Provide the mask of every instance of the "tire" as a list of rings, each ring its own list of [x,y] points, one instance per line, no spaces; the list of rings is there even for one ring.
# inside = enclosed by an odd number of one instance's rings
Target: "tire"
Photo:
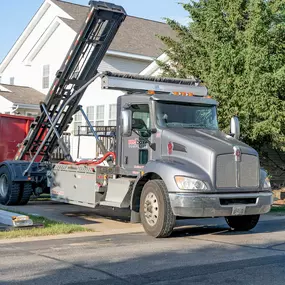
[[[232,230],[237,231],[248,231],[254,228],[257,224],[259,220],[260,216],[261,215],[250,215],[246,216],[233,216],[227,217],[225,218],[227,223],[231,228]]]
[[[23,182],[25,183],[21,183],[21,189],[22,195],[20,195],[18,205],[26,205],[29,201],[31,195],[33,191],[32,184],[33,183],[27,182]]]
[[[176,219],[172,211],[171,207],[167,188],[165,184],[162,180],[150,180],[144,185],[141,196],[140,201],[140,215],[141,221],[145,231],[147,234],[156,238],[164,238],[169,236],[172,232],[175,225]]]
[[[6,166],[2,166],[0,169],[0,203],[4,205],[17,205],[18,203],[20,192],[20,183],[14,182],[11,181],[11,175],[9,170]]]

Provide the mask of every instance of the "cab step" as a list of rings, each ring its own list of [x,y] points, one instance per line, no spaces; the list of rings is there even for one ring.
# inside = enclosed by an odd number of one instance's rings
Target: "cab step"
[[[105,199],[104,201],[100,201],[100,205],[121,208],[128,208],[130,205],[131,195],[135,179],[123,178],[120,178],[116,179],[109,179],[108,182],[108,186]]]

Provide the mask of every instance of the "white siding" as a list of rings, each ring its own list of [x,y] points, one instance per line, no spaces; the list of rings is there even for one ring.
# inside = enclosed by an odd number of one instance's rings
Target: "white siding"
[[[87,106],[94,106],[94,116],[96,120],[96,106],[104,105],[104,125],[107,126],[109,119],[109,108],[110,104],[117,104],[117,97],[125,93],[120,91],[108,90],[101,90],[101,79],[98,79],[92,83],[87,89],[80,103],[87,114]],[[81,137],[79,158],[91,158],[96,156],[96,141],[94,137]],[[71,146],[72,150],[71,153],[73,158],[77,158],[78,136],[74,136],[74,125],[72,124],[68,131],[71,132]],[[87,126],[83,118],[82,120],[82,125]]]
[[[49,65],[49,72],[50,76],[49,81],[51,86],[54,79],[56,73],[58,69],[59,69],[68,50],[75,33],[62,22],[46,44],[38,53],[32,62],[30,66],[26,66],[23,64],[19,63],[17,68],[15,63],[15,66],[9,66],[3,74],[3,83],[8,80],[9,77],[13,75],[15,78],[15,85],[22,85],[31,87],[47,95],[49,88],[42,89],[43,67],[45,65]],[[61,35],[65,34],[71,39],[63,42]]]
[[[0,113],[2,113],[11,112],[12,110],[13,103],[5,98],[1,96],[0,97]]]
[[[33,29],[29,36],[25,40],[15,55],[6,68],[2,73],[2,83],[6,83],[9,84],[11,76],[15,78],[14,85],[22,85],[32,87],[46,94],[47,90],[42,90],[41,86],[42,78],[38,79],[42,74],[42,65],[46,64],[51,64],[51,76],[53,77],[56,71],[60,65],[75,35],[75,32],[65,25],[58,17],[67,17],[67,14],[55,5],[50,5],[43,15],[38,24]],[[27,60],[43,40],[56,21],[59,25],[35,58],[32,62],[28,63]]]
[[[32,65],[34,81],[32,87],[41,92],[45,94],[48,92],[50,87],[54,80],[56,73],[60,68],[65,57],[75,36],[75,32],[69,28],[69,27],[62,23],[54,33],[46,44],[38,54],[33,61],[33,65]],[[43,70],[44,65],[49,65],[49,87],[44,89],[42,88]],[[64,34],[67,40],[63,40],[62,36]]]
[[[97,156],[96,153],[96,141],[95,137],[81,137],[80,140],[79,148],[79,152],[78,154],[78,149],[79,137],[77,136],[72,136],[71,139],[71,150],[72,148],[71,154],[74,160],[75,159],[93,159]]]
[[[149,65],[150,61],[134,60],[135,59],[122,58],[110,55],[106,55],[103,60],[98,69],[100,72],[108,70],[109,71],[114,72],[135,73],[139,73],[145,68]]]

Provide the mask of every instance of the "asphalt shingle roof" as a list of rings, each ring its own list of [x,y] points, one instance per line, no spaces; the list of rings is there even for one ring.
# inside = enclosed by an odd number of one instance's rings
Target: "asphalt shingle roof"
[[[154,57],[156,58],[162,54],[165,47],[161,40],[156,36],[159,35],[174,37],[175,35],[173,30],[165,23],[131,16],[127,16],[121,26],[109,48],[111,50],[147,56]],[[72,20],[63,18],[60,18],[77,33],[79,31],[86,17],[89,10],[89,7],[58,0],[51,0],[54,3],[76,20]]]
[[[30,104],[37,105],[42,101],[44,101],[45,97],[46,96],[42,93],[32,88],[23,86],[12,85],[4,84],[0,84],[0,95],[13,103],[24,104]],[[1,91],[1,86],[7,89],[11,91],[12,92],[5,91]]]

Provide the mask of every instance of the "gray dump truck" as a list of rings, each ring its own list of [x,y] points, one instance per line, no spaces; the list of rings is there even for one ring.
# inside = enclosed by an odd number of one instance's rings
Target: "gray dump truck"
[[[208,96],[207,88],[195,80],[138,76],[130,74],[120,74],[108,72],[98,73],[97,68],[105,53],[126,15],[122,7],[108,3],[91,1],[90,13],[67,55],[45,102],[40,104],[42,112],[31,127],[29,134],[19,147],[15,160],[2,162],[0,169],[0,202],[6,205],[27,204],[31,194],[50,193],[52,200],[94,208],[100,206],[129,209],[131,213],[131,222],[141,222],[147,234],[156,237],[167,237],[172,233],[177,217],[195,218],[224,217],[231,228],[238,231],[249,230],[255,227],[261,214],[269,212],[272,204],[272,190],[266,171],[261,168],[258,153],[252,148],[239,140],[239,124],[237,116],[231,119],[231,131],[228,135],[219,130],[217,114],[218,103]],[[112,134],[115,144],[109,149],[104,145],[79,104],[86,88],[100,76],[103,89],[120,90],[126,92],[117,100],[117,127]],[[61,137],[72,121],[72,115],[81,111],[103,154],[103,157],[86,161],[74,161]],[[59,146],[65,154],[65,160],[54,164],[50,158],[52,151]],[[28,161],[23,159],[28,154],[32,158]]]

